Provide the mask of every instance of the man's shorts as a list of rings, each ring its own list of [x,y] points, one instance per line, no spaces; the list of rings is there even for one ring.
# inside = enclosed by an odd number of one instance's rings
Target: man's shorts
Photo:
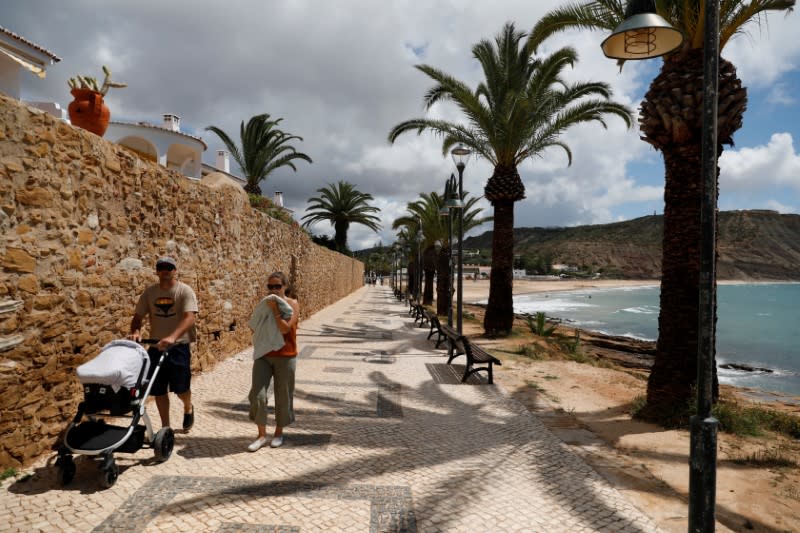
[[[191,372],[191,361],[190,345],[188,343],[174,345],[168,349],[166,357],[160,369],[151,389],[150,394],[154,396],[159,396],[167,394],[168,390],[177,394],[181,394],[190,390]],[[154,369],[160,357],[160,353],[154,346],[147,350],[151,360],[151,370]]]

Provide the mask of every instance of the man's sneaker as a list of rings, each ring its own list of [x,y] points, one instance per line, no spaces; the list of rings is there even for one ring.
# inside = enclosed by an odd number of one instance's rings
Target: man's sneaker
[[[183,429],[188,431],[193,426],[194,422],[194,408],[192,404],[192,410],[189,414],[185,413],[183,419]]]

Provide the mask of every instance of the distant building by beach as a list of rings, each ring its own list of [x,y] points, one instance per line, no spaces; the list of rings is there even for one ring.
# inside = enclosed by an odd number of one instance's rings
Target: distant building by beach
[[[463,276],[468,279],[489,279],[491,272],[491,267],[472,264],[464,264],[462,268]]]
[[[558,264],[554,263],[552,266],[552,270],[556,272],[579,272],[579,267],[574,265],[562,264]]]

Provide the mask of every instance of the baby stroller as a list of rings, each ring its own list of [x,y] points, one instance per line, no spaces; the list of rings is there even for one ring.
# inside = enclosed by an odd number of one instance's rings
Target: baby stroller
[[[153,383],[166,357],[166,352],[162,352],[152,369],[147,351],[138,343],[127,340],[115,340],[103,347],[98,356],[77,368],[77,375],[84,388],[84,401],[79,404],[77,414],[64,432],[56,463],[59,483],[68,485],[74,477],[76,469],[72,454],[96,456],[100,458],[100,483],[105,489],[115,485],[119,472],[113,452],[134,453],[145,447],[153,448],[157,462],[166,461],[171,455],[174,444],[174,434],[171,428],[163,428],[154,434],[150,420],[145,409],[145,403]],[[130,422],[128,426],[111,425],[103,417],[127,418],[129,414]],[[142,344],[155,344],[159,340],[143,339]]]

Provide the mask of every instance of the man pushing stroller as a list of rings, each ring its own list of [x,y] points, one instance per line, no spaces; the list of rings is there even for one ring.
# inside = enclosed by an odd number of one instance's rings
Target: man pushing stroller
[[[146,288],[136,304],[130,327],[130,339],[138,342],[142,339],[141,331],[142,323],[145,316],[149,316],[150,336],[160,341],[148,351],[153,362],[157,360],[161,352],[167,351],[168,355],[152,386],[151,393],[155,398],[157,408],[161,419],[162,427],[170,427],[170,403],[168,391],[175,393],[183,403],[183,429],[188,431],[194,425],[194,411],[191,399],[191,360],[190,343],[196,340],[195,320],[198,309],[197,298],[191,287],[177,280],[177,262],[171,257],[160,257],[156,263],[156,272],[159,282]]]

